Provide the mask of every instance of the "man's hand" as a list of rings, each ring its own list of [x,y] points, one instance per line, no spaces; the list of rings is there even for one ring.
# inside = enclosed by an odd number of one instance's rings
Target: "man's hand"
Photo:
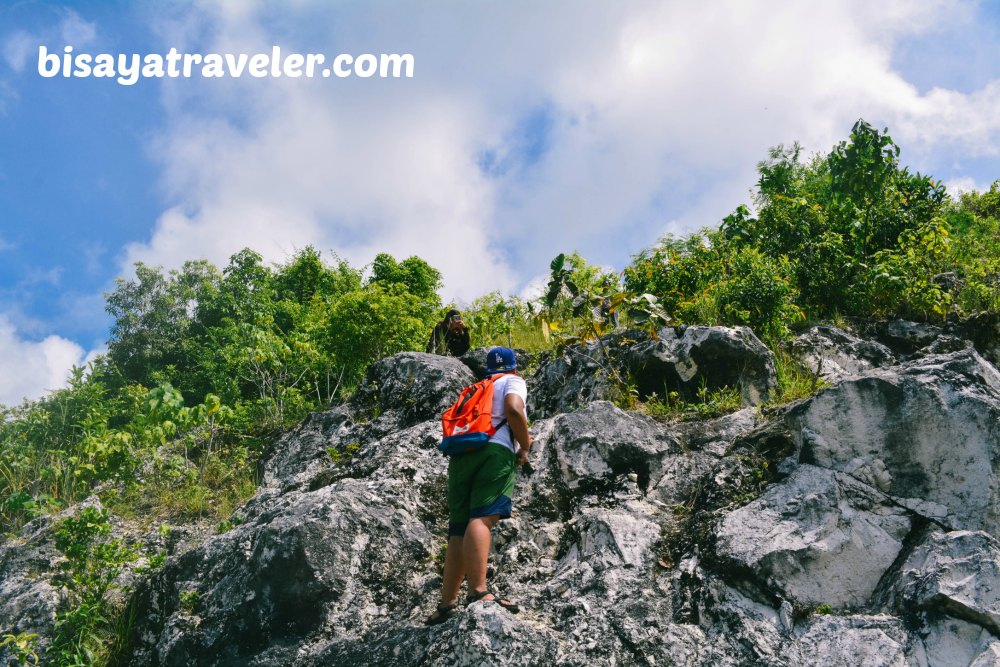
[[[534,440],[529,436],[528,440],[528,445],[525,447],[523,446],[518,449],[516,453],[516,464],[519,466],[523,465],[527,463],[531,444]]]

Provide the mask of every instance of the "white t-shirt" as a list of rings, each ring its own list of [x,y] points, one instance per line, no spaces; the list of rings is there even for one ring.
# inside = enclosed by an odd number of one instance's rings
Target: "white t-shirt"
[[[511,374],[502,376],[494,382],[494,389],[492,411],[492,423],[495,427],[505,419],[505,397],[511,393],[520,396],[523,401],[527,402],[527,389],[525,381],[521,376]],[[506,447],[516,453],[517,446],[513,438],[508,424],[504,424],[490,440]]]

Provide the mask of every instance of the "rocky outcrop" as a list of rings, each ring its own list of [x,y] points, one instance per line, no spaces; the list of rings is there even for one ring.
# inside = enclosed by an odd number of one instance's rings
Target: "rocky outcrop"
[[[492,348],[487,347],[472,348],[465,354],[458,359],[469,368],[476,380],[481,380],[485,378],[487,369],[486,360],[486,353]],[[523,349],[517,348],[512,351],[514,351],[519,373],[524,374],[531,369],[535,361],[534,355]]]
[[[717,389],[725,387],[736,387],[740,389],[745,405],[758,405],[766,401],[776,385],[776,374],[773,355],[748,327],[721,327],[691,326],[682,328],[678,332],[669,328],[662,331],[658,340],[641,343],[631,347],[626,356],[629,371],[642,398],[654,393],[664,396],[667,391],[679,391],[691,399],[700,388]]]
[[[575,345],[565,347],[561,354],[544,360],[530,382],[529,406],[532,415],[549,416],[572,411],[592,401],[613,399],[632,389],[643,399],[657,394],[662,400],[669,392],[677,392],[688,400],[696,400],[700,389],[739,388],[744,405],[758,405],[766,401],[776,385],[776,373],[773,354],[747,327],[692,327],[663,328],[653,340],[646,332],[635,330],[609,335],[582,348]]]
[[[946,355],[931,356],[900,366],[878,370],[826,389],[785,416],[793,438],[800,448],[799,461],[848,473],[885,491],[900,503],[951,529],[985,530],[995,534],[1000,530],[1000,391],[1000,373],[973,350]]]
[[[935,532],[927,537],[906,559],[890,593],[888,604],[899,611],[915,606],[921,609],[945,611],[952,617],[966,619],[996,636],[1000,636],[1000,543],[991,535],[981,531],[957,531],[947,533]]]
[[[736,568],[751,572],[763,589],[800,609],[811,609],[825,604],[840,610],[864,609],[883,575],[897,559],[912,528],[912,520],[907,511],[896,505],[881,492],[844,474],[808,465],[800,465],[783,483],[770,486],[761,498],[725,516],[718,527],[718,555]]]
[[[849,377],[857,376],[873,369],[892,365],[896,363],[896,357],[890,349],[879,342],[860,339],[842,329],[830,326],[816,326],[796,337],[788,346],[790,351],[809,371],[829,382],[833,383]]]
[[[358,411],[379,413],[391,410],[398,421],[405,424],[440,418],[441,414],[450,406],[463,388],[474,381],[472,373],[467,366],[456,358],[416,352],[409,352],[395,355],[372,364],[367,371],[361,387],[354,397],[353,404]]]
[[[165,565],[135,581],[130,605],[135,620],[122,665],[722,665],[890,665],[894,666],[993,665],[1000,660],[1000,546],[997,519],[1000,449],[1000,373],[972,347],[937,355],[911,351],[913,359],[891,366],[899,354],[831,329],[813,330],[812,348],[846,350],[827,388],[809,398],[765,414],[751,408],[705,422],[664,423],[601,399],[614,383],[598,372],[606,359],[627,370],[629,360],[674,354],[674,373],[688,329],[664,344],[620,334],[596,348],[545,361],[529,381],[537,410],[531,461],[518,472],[514,517],[495,528],[490,584],[523,606],[518,616],[482,601],[464,606],[455,618],[429,629],[422,622],[437,601],[446,531],[446,460],[437,453],[441,412],[476,375],[460,360],[408,352],[373,364],[355,401],[314,415],[277,441],[263,467],[263,485],[240,511],[236,528],[169,552]],[[0,550],[0,626],[30,629],[58,603],[55,588],[40,589],[57,556],[45,549],[47,525],[40,521]],[[729,333],[694,330],[687,339],[700,382],[768,388],[767,355],[754,353],[758,370],[726,375],[710,357],[696,357],[694,342],[720,339],[754,348],[737,329]]]

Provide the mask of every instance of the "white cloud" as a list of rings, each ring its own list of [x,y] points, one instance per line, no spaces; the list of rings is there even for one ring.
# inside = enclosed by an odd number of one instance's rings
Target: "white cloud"
[[[148,240],[127,247],[124,258],[174,266],[195,255],[221,262],[247,244],[274,260],[310,242],[362,264],[382,250],[401,256],[419,254],[444,272],[447,296],[468,299],[491,289],[521,290],[556,253],[576,249],[593,262],[620,264],[665,231],[681,232],[716,223],[746,198],[756,163],[771,145],[798,139],[810,150],[828,150],[859,117],[893,128],[894,139],[918,152],[941,146],[992,156],[1000,146],[1000,81],[967,95],[937,87],[923,95],[892,67],[893,46],[900,38],[972,20],[967,2],[743,2],[578,2],[448,6],[331,5],[309,1],[274,9],[266,4],[209,2],[164,25],[164,43],[194,50],[265,52],[273,43],[304,50],[296,32],[307,25],[315,43],[354,53],[376,50],[414,52],[417,72],[413,80],[291,80],[189,81],[164,87],[169,123],[153,150],[164,166],[164,192],[176,204],[164,212]],[[532,114],[544,116],[540,150],[522,135]],[[481,168],[483,155],[494,155],[495,173]]]
[[[37,342],[23,339],[6,315],[0,315],[0,404],[9,406],[19,404],[23,398],[35,399],[47,392],[65,386],[69,371],[74,365],[82,365],[87,360],[92,360],[94,356],[86,356],[82,347],[72,341],[53,334]]]
[[[16,31],[10,35],[4,40],[2,50],[3,56],[9,67],[16,72],[21,72],[30,58],[37,53],[39,43],[38,38],[24,31]]]
[[[958,177],[945,182],[945,186],[948,193],[953,197],[974,191],[981,193],[988,192],[992,184],[986,183],[987,184],[979,183],[971,177]]]
[[[71,9],[67,8],[63,10],[63,17],[59,26],[59,32],[65,45],[70,45],[78,49],[89,45],[94,41],[97,34],[97,28],[96,23],[84,20],[78,13]]]

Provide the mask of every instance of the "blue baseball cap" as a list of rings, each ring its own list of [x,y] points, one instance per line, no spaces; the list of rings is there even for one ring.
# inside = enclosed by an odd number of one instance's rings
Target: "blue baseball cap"
[[[487,354],[487,374],[489,375],[504,372],[510,372],[516,370],[516,360],[514,352],[510,348],[502,347],[496,347],[489,350]]]

